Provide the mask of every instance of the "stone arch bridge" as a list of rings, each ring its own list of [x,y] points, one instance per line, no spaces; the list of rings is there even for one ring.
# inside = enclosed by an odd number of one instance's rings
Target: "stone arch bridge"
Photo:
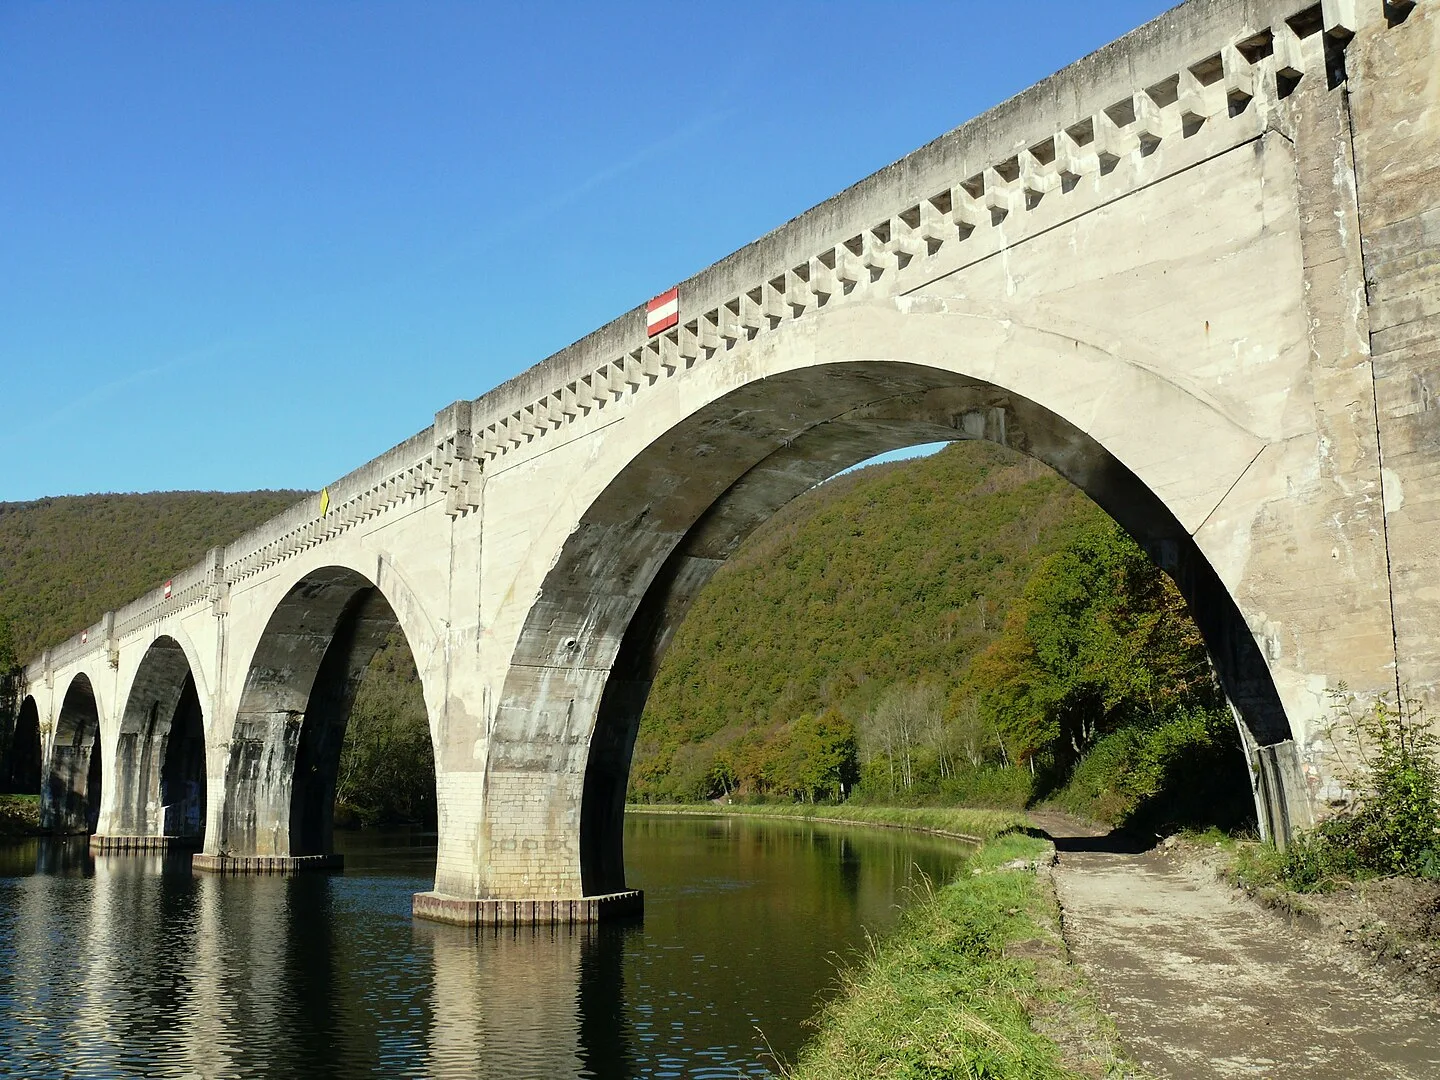
[[[402,629],[420,671],[436,757],[440,832],[435,891],[416,897],[417,914],[463,922],[589,920],[636,904],[625,888],[620,821],[635,727],[659,660],[695,593],[757,523],[819,480],[881,451],[937,440],[990,439],[1045,461],[1088,493],[1149,549],[1185,592],[1250,745],[1262,822],[1282,836],[1338,792],[1325,736],[1330,693],[1342,684],[1366,698],[1404,691],[1433,705],[1440,687],[1440,410],[1440,8],[1396,0],[1192,0],[859,183],[680,285],[676,324],[651,334],[638,308],[476,400],[452,403],[418,434],[144,596],[28,665],[22,707],[44,736],[44,811],[51,824],[91,829],[101,849],[162,846],[204,836],[198,867],[249,872],[328,865],[336,759],[359,673],[393,627]]]

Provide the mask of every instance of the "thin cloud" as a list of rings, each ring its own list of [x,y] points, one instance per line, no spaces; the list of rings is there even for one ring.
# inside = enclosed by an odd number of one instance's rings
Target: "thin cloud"
[[[211,362],[220,355],[236,346],[239,342],[224,340],[179,355],[164,363],[132,372],[68,400],[58,408],[33,420],[30,424],[12,429],[0,436],[0,443],[12,444],[27,439],[60,420],[88,410],[113,398],[125,388],[146,382],[175,371]]]

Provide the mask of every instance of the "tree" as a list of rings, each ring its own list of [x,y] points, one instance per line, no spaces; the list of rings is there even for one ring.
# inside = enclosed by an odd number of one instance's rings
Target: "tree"
[[[396,631],[372,661],[357,692],[341,748],[336,795],[337,806],[353,813],[361,823],[412,822],[432,824],[435,818],[435,770],[428,715],[414,663],[402,636]]]
[[[952,700],[952,705],[946,726],[946,742],[973,767],[977,768],[985,762],[988,750],[999,749],[1004,757],[1004,749],[992,724],[982,711],[974,693],[958,693]]]
[[[0,614],[0,680],[17,672],[19,665],[8,620]]]
[[[883,759],[891,795],[909,790],[914,786],[918,753],[924,746],[933,749],[937,738],[943,743],[943,700],[939,689],[931,683],[901,683],[891,686],[879,699],[875,707],[864,719],[862,730],[868,760]]]
[[[18,686],[19,669],[7,620],[0,615],[0,786],[0,791],[8,789],[15,758],[15,729],[19,713]]]
[[[1154,722],[1183,708],[1218,708],[1224,705],[1204,645],[1175,586],[1119,527],[1109,522],[1085,530],[1063,549],[1040,563],[1010,612],[1000,637],[977,658],[970,675],[982,712],[1007,739],[1022,761],[1046,749],[1059,760],[1074,761],[1100,736],[1128,724]]]

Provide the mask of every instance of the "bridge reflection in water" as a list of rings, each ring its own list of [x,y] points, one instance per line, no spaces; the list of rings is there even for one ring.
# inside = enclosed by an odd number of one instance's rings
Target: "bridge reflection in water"
[[[347,836],[345,875],[238,879],[192,874],[185,855],[89,855],[82,841],[0,847],[0,1075],[87,1077],[348,1077],[360,1075],[427,1077],[713,1076],[762,1075],[772,1063],[766,1046],[793,1058],[822,991],[833,982],[835,958],[863,945],[864,928],[884,927],[919,873],[944,878],[961,853],[957,846],[930,838],[779,823],[639,816],[627,827],[627,857],[653,899],[644,920],[582,928],[507,928],[482,932],[411,920],[409,895],[433,873],[434,839],[389,832]]]

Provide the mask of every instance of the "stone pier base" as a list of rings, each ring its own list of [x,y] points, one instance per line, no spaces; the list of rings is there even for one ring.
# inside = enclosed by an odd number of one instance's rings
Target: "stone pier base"
[[[93,854],[160,853],[164,854],[199,850],[202,843],[200,837],[168,836],[138,836],[93,834],[89,839],[89,848]]]
[[[1252,755],[1252,774],[1255,779],[1255,793],[1258,817],[1262,837],[1283,851],[1298,832],[1313,826],[1314,816],[1303,768],[1296,745],[1291,739],[1256,748]]]
[[[219,854],[199,853],[194,856],[191,866],[194,870],[227,875],[290,875],[302,873],[338,871],[343,870],[343,856],[338,854],[307,856],[240,856]]]
[[[462,899],[431,892],[414,893],[413,912],[415,917],[451,924],[477,927],[494,926],[566,925],[589,924],[643,914],[643,892],[636,890],[571,899],[539,900]]]

